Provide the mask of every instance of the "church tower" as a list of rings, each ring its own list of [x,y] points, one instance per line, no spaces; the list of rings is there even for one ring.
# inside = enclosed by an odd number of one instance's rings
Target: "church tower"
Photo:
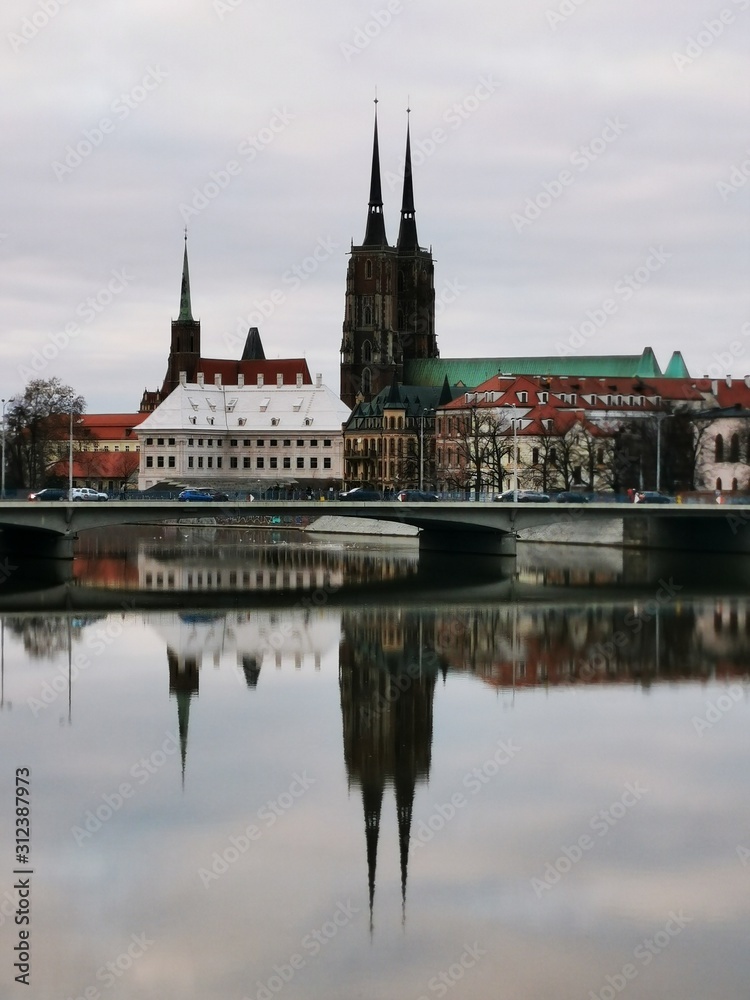
[[[438,356],[434,325],[434,268],[431,252],[418,246],[413,193],[409,127],[407,132],[400,230],[396,246],[389,246],[386,236],[381,185],[376,101],[370,195],[364,242],[357,247],[352,244],[346,279],[345,312],[341,349],[340,398],[352,408],[361,400],[367,401],[394,382],[403,382],[404,361]]]
[[[201,355],[200,322],[193,319],[191,305],[186,232],[184,252],[179,314],[177,319],[171,322],[171,340],[167,371],[161,391],[161,400],[165,399],[179,384],[180,372],[187,372],[187,382],[195,382]]]

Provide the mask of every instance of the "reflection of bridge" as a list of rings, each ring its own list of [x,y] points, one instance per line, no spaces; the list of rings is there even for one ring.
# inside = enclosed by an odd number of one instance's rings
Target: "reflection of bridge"
[[[394,502],[322,504],[316,501],[289,501],[241,502],[228,504],[133,501],[117,501],[98,504],[0,502],[0,527],[6,552],[71,558],[73,541],[79,531],[108,525],[158,523],[187,517],[192,518],[276,515],[307,518],[324,514],[410,524],[420,529],[420,549],[513,555],[516,531],[540,525],[558,524],[562,527],[622,518],[624,524],[626,543],[646,547],[702,551],[750,552],[750,504],[726,507],[705,505],[634,505],[609,503],[571,504],[503,504],[467,502],[405,503]]]

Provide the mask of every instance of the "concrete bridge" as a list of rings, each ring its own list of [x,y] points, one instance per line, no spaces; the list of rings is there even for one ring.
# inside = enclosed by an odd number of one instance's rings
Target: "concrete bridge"
[[[72,558],[74,540],[80,531],[112,525],[158,523],[206,517],[269,516],[314,517],[326,514],[408,524],[418,527],[420,550],[514,555],[517,531],[540,525],[594,525],[604,520],[623,519],[624,544],[645,548],[657,548],[696,552],[750,553],[750,505],[665,505],[609,503],[567,504],[441,502],[407,504],[394,501],[359,503],[348,502],[286,501],[207,503],[168,501],[113,501],[98,503],[0,501],[0,547],[4,553],[21,557]]]

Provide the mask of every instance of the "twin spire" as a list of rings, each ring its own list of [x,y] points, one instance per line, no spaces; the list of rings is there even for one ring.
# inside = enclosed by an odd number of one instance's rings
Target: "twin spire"
[[[190,288],[189,277],[187,249],[187,229],[186,227],[184,237],[185,243],[183,265],[179,315],[177,321],[183,321],[194,322],[191,310]]]
[[[375,98],[375,110],[374,133],[370,194],[366,230],[363,246],[387,246],[383,209],[379,155],[377,112],[377,98]],[[417,250],[418,246],[413,193],[409,121],[407,117],[407,130],[401,217],[397,247],[401,250]],[[411,113],[409,108],[406,115]]]

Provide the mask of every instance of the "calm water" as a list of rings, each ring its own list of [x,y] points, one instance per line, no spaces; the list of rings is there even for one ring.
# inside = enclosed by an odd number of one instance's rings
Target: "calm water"
[[[204,531],[90,538],[70,581],[50,580],[47,591],[0,591],[2,637],[0,933],[0,996],[24,995],[14,981],[13,775],[20,766],[32,770],[31,989],[34,1000],[67,998],[224,1000],[248,998],[407,1000],[447,996],[468,1000],[588,1000],[592,997],[737,999],[748,995],[750,912],[749,739],[750,603],[742,565],[677,563],[601,550],[527,548],[516,566],[420,566],[412,545],[385,546],[340,539],[300,543],[298,536]]]

